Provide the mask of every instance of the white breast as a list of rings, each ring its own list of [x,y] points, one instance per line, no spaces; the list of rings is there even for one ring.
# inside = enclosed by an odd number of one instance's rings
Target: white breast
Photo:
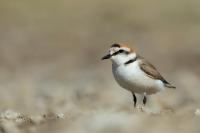
[[[137,93],[142,94],[145,92],[148,94],[152,94],[162,90],[164,89],[164,85],[163,85],[162,81],[153,79],[149,77],[141,70],[139,66],[138,61],[134,61],[136,62],[126,65],[122,65],[118,66],[113,64],[112,67],[113,74],[116,80],[119,84],[122,87],[133,92]]]

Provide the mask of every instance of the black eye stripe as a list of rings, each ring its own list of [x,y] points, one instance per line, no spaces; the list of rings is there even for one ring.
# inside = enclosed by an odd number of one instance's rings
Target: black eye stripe
[[[112,56],[119,55],[117,54],[121,53],[129,54],[129,52],[122,49],[120,49],[120,50],[116,52],[111,55]]]
[[[120,48],[119,53],[122,53],[129,54],[129,52],[125,50],[121,49]]]
[[[120,51],[119,49],[119,53],[123,53],[125,51],[121,49]]]

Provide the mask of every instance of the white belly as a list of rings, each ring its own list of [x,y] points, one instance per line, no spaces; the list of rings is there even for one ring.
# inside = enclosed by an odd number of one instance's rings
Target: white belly
[[[141,70],[137,61],[133,63],[125,66],[126,65],[115,66],[114,64],[112,67],[113,74],[116,80],[120,86],[126,89],[131,91],[132,92],[142,94],[146,92],[146,94],[152,94],[162,90],[165,88],[162,82],[163,81],[153,79],[149,77]]]

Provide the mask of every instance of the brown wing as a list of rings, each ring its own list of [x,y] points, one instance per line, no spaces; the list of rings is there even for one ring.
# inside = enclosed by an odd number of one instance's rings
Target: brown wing
[[[166,87],[171,88],[176,88],[174,86],[170,85],[171,84],[167,82],[161,75],[153,65],[142,57],[140,55],[139,57],[139,63],[140,67],[147,75],[148,76],[154,79],[158,79],[162,81],[165,85]]]

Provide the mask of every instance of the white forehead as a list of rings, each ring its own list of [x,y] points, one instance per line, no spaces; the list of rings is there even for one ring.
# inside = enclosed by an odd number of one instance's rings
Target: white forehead
[[[120,50],[120,48],[118,47],[112,47],[109,49],[109,53],[112,54]]]

